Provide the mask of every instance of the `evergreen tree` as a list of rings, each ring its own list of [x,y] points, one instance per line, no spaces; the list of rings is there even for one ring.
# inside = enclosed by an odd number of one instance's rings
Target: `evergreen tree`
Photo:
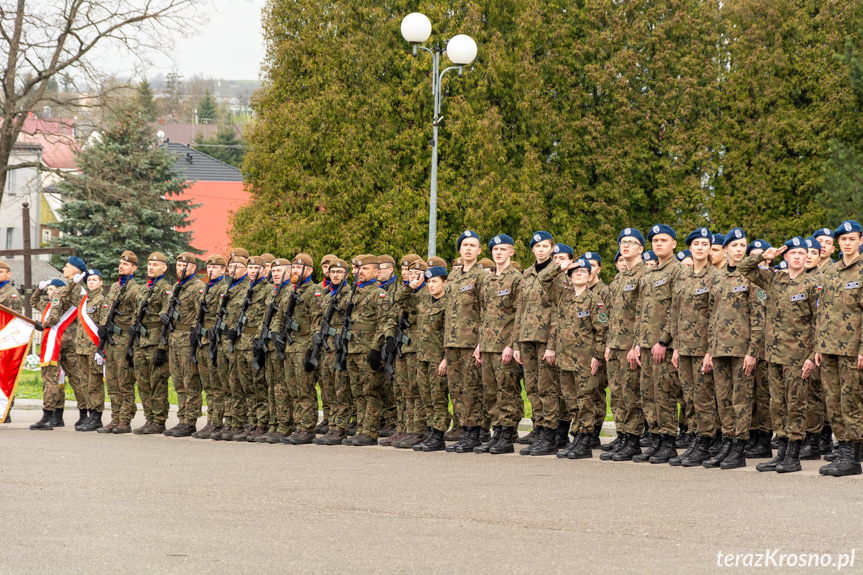
[[[192,232],[179,230],[190,227],[189,213],[198,206],[180,197],[188,185],[174,170],[176,159],[170,152],[155,145],[155,132],[148,127],[145,118],[135,109],[127,108],[119,111],[97,142],[78,153],[76,162],[81,172],[66,174],[58,187],[65,200],[60,209],[61,222],[55,224],[65,235],[55,243],[76,248],[76,254],[84,259],[90,267],[99,269],[107,279],[117,279],[117,261],[122,251],[127,249],[136,253],[143,268],[149,254],[155,251],[163,252],[169,260],[184,251],[198,252],[190,246]]]
[[[224,123],[218,130],[216,134],[209,138],[205,138],[201,132],[194,137],[192,147],[212,157],[229,165],[239,168],[245,154],[245,147],[242,140],[237,136],[233,126]]]
[[[219,117],[217,104],[210,94],[209,89],[207,89],[203,97],[198,104],[197,115],[199,123],[204,124],[213,124],[217,122]]]
[[[139,84],[137,88],[136,101],[137,109],[145,120],[150,121],[154,121],[158,116],[158,111],[153,92],[148,81],[144,79]]]

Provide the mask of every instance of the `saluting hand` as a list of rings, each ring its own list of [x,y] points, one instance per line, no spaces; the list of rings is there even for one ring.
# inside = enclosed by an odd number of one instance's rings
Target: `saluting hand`
[[[764,261],[769,262],[777,257],[787,251],[787,247],[783,245],[784,246],[778,247],[772,247],[764,251],[762,254]]]

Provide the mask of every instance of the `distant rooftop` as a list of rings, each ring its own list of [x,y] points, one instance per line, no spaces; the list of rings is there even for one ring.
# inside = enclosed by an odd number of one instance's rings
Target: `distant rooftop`
[[[162,145],[175,155],[177,159],[175,170],[184,177],[186,181],[236,182],[243,182],[242,173],[236,168],[220,161],[208,155],[182,144],[171,142],[166,142]]]

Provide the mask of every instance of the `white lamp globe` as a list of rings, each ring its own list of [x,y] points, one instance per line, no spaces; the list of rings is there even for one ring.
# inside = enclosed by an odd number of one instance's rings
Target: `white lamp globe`
[[[431,33],[432,27],[430,20],[423,14],[415,12],[407,15],[401,22],[401,32],[405,40],[412,43],[421,43],[426,41],[429,37]]]
[[[477,44],[471,37],[463,34],[459,34],[450,39],[447,45],[446,52],[448,59],[455,64],[460,65],[468,65],[474,60],[477,54]]]

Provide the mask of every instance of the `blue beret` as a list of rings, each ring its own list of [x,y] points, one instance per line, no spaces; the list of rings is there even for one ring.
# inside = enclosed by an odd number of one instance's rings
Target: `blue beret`
[[[779,264],[774,267],[774,271],[784,270],[788,268],[787,262],[783,260]]]
[[[616,263],[620,257],[620,252],[618,249],[613,259],[613,263]]]
[[[664,224],[655,224],[650,230],[647,238],[650,242],[654,236],[661,234],[666,234],[672,237],[672,239],[676,240],[676,232],[670,227]]]
[[[772,247],[770,243],[765,240],[755,240],[748,245],[746,249],[745,255],[749,256],[752,251],[757,249],[766,250]]]
[[[817,230],[813,232],[812,237],[816,238],[822,236],[826,236],[835,239],[834,232],[829,228],[825,227]]]
[[[650,261],[658,261],[658,259],[654,252],[652,250],[648,250],[642,254],[643,259],[645,262]]]
[[[725,235],[723,234],[714,234],[713,237],[712,245],[720,245],[724,247]]]
[[[589,263],[585,260],[583,258],[579,258],[579,259],[575,261],[575,265],[568,270],[567,269],[567,274],[570,275],[578,268],[584,268],[590,271],[591,267]]]
[[[567,254],[574,257],[574,251],[568,244],[559,243],[554,246],[553,253],[557,254],[562,253]]]
[[[546,240],[553,240],[552,236],[549,232],[545,231],[536,231],[532,236],[529,245],[531,248],[537,243]]]
[[[746,238],[746,232],[741,228],[737,227],[730,230],[725,236],[723,243],[723,248],[727,247],[731,242]]]
[[[706,239],[712,243],[713,243],[713,235],[709,229],[705,227],[700,227],[690,233],[687,237],[685,242],[688,247],[692,242],[697,239]]]
[[[440,266],[434,266],[425,271],[425,275],[426,279],[430,279],[436,277],[443,277],[445,280],[448,276],[447,268]]]
[[[476,240],[480,241],[480,239],[477,233],[473,231],[465,230],[459,237],[457,241],[457,250],[460,250],[460,247],[463,240],[469,238],[478,239]],[[480,243],[481,246],[481,241]]]
[[[103,277],[101,273],[98,269],[90,269],[86,271],[85,279],[90,276],[94,276]]]
[[[859,222],[852,220],[847,220],[842,222],[838,228],[834,231],[834,235],[837,240],[841,235],[849,233],[857,232],[863,234],[863,227]]]
[[[687,249],[677,253],[676,257],[677,257],[678,261],[682,261],[687,258],[691,258],[692,256],[691,251]]]
[[[582,258],[591,261],[596,261],[601,267],[602,259],[599,253],[595,252],[585,252]]]
[[[504,234],[500,234],[491,239],[488,245],[490,250],[496,245],[510,245],[514,246],[514,241],[512,237],[508,235]]]
[[[637,229],[633,228],[624,228],[620,233],[618,237],[618,244],[625,237],[631,237],[637,240],[643,247],[645,243],[644,237],[641,231]]]
[[[48,285],[58,287],[56,288],[61,288],[66,286],[66,284],[63,280],[57,279],[56,278],[51,280],[50,281]]]
[[[820,251],[822,247],[820,242],[816,239],[813,237],[809,237],[805,239],[805,241],[808,249],[816,249]]]
[[[806,241],[800,236],[796,236],[783,243],[787,250],[798,249],[802,249],[807,250],[808,248]]]
[[[67,262],[83,272],[87,270],[87,266],[85,262],[80,258],[76,256],[70,256],[67,260]]]

